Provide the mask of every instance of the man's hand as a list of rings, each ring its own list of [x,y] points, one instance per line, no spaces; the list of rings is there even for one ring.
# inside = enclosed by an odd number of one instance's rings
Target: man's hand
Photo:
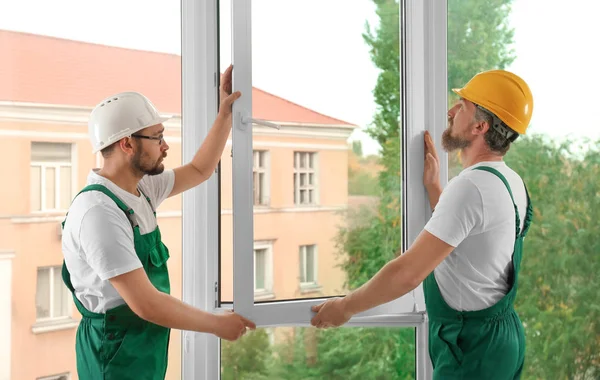
[[[238,339],[246,333],[248,328],[253,330],[256,329],[256,325],[251,321],[231,311],[227,311],[223,314],[215,315],[216,319],[215,323],[214,334],[220,338],[230,341],[234,341]]]
[[[425,155],[424,160],[424,168],[423,183],[427,190],[440,188],[440,163],[438,155],[432,138],[430,134],[426,130],[424,137],[424,151]]]
[[[233,67],[231,64],[221,76],[220,87],[220,102],[219,113],[225,117],[231,116],[232,108],[232,104],[241,96],[241,92],[237,91],[232,94],[232,75]]]
[[[343,325],[351,318],[352,314],[347,310],[346,310],[344,302],[342,298],[336,298],[327,301],[319,305],[312,307],[312,311],[317,312],[317,315],[312,318],[311,324],[319,328],[336,327]]]

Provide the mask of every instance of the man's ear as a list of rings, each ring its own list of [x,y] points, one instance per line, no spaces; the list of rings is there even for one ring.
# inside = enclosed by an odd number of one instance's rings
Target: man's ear
[[[474,125],[472,132],[475,135],[482,135],[486,133],[489,130],[490,126],[487,121],[477,121]]]
[[[133,138],[129,137],[124,137],[119,141],[119,145],[120,149],[127,155],[130,156],[134,154],[136,148],[134,147]]]

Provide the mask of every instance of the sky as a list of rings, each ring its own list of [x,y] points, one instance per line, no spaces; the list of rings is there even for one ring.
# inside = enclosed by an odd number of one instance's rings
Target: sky
[[[360,131],[371,122],[376,109],[372,93],[379,72],[370,60],[368,48],[362,38],[366,20],[376,26],[377,20],[374,3],[369,0],[254,0],[252,12],[253,86],[314,110],[359,126],[350,139],[363,141],[363,151],[367,154],[378,152],[377,144]],[[566,136],[600,138],[600,126],[597,118],[589,116],[596,107],[596,92],[600,85],[600,73],[596,52],[587,41],[600,34],[600,23],[595,19],[600,12],[600,2],[593,0],[514,0],[509,22],[515,29],[515,50],[517,58],[509,69],[520,75],[530,84],[534,97],[534,112],[530,131],[556,137]],[[99,2],[76,0],[21,0],[0,2],[0,28],[115,46],[177,54],[181,54],[180,1],[167,0],[106,0]],[[221,4],[221,67],[226,67],[231,60],[230,0]]]

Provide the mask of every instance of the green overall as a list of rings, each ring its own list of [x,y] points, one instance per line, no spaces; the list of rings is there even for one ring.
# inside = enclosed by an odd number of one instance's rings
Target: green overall
[[[151,323],[140,318],[125,304],[120,305],[101,314],[89,311],[77,299],[70,279],[70,275],[63,261],[62,272],[63,280],[73,295],[74,302],[82,317],[76,336],[76,356],[78,376],[83,380],[93,380],[164,379],[167,367],[169,337],[170,329]],[[110,197],[127,216],[133,227],[135,250],[151,283],[160,291],[170,294],[170,286],[166,262],[169,257],[168,249],[162,242],[158,225],[153,232],[141,235],[133,210],[102,185],[88,185],[78,195],[87,191],[99,191]],[[150,198],[146,197],[151,206]]]
[[[483,310],[471,311],[457,311],[448,306],[441,294],[433,272],[424,280],[424,292],[427,312],[429,320],[429,352],[433,367],[433,379],[476,379],[497,380],[519,379],[524,365],[525,347],[525,339],[523,326],[513,306],[517,291],[520,266],[522,257],[523,241],[530,225],[533,213],[528,193],[527,196],[527,213],[522,231],[520,231],[520,217],[509,184],[503,175],[493,168],[480,166],[472,169],[486,171],[499,177],[507,188],[513,202],[516,216],[516,237],[512,259],[512,269],[509,274],[509,292],[495,304]]]

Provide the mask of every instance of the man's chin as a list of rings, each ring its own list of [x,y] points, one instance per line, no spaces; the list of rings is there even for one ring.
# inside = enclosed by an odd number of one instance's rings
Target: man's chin
[[[158,165],[152,170],[147,172],[146,174],[150,176],[162,174],[164,172],[165,168],[163,164],[162,163]]]

